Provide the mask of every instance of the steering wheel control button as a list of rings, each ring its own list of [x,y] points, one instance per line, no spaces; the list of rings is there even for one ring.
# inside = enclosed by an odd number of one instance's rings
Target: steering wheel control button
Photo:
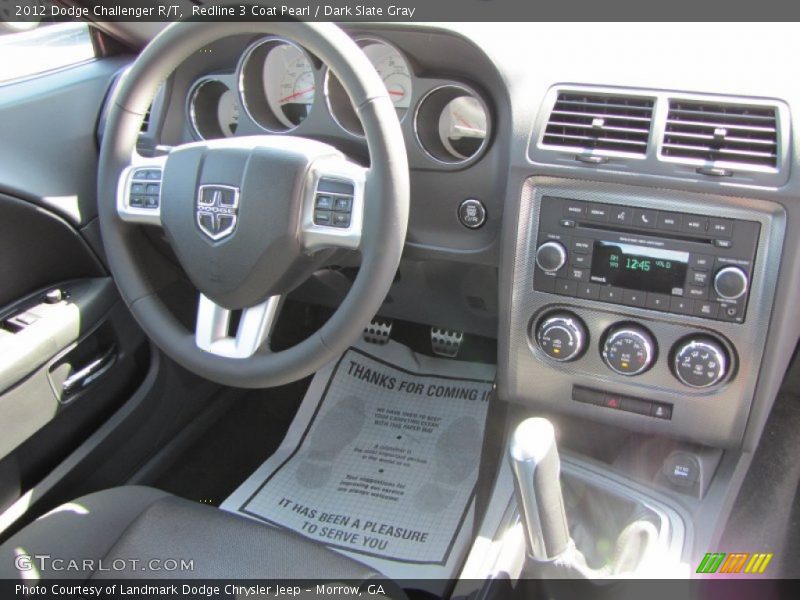
[[[577,359],[586,348],[588,335],[585,327],[580,319],[573,314],[564,312],[552,314],[539,323],[536,332],[536,341],[540,349],[550,358],[559,362],[567,362]]]
[[[316,196],[315,209],[329,211],[333,209],[333,197],[329,195],[324,194],[320,194]]]
[[[314,213],[314,225],[331,226],[332,215],[331,211],[321,210],[316,210]]]
[[[734,300],[739,298],[746,293],[748,285],[748,279],[747,275],[740,267],[728,266],[721,269],[717,272],[714,278],[714,289],[719,296],[727,300]]]
[[[711,337],[704,337],[690,338],[679,343],[676,349],[672,367],[674,375],[687,386],[695,388],[705,388],[718,384],[726,377],[728,370],[728,360],[726,351],[720,343]]]
[[[352,210],[352,198],[348,197],[336,197],[334,204],[334,210],[338,212],[345,212],[350,213]]]
[[[641,374],[648,370],[653,364],[655,360],[655,342],[650,332],[638,325],[622,325],[611,328],[607,334],[602,351],[602,357],[607,366],[616,373],[626,376],[633,376]]]
[[[327,179],[321,179],[317,187],[317,193],[315,197],[314,225],[345,229],[350,227],[353,208],[353,187],[351,183]]]
[[[345,213],[333,212],[333,223],[334,227],[346,228],[350,226],[350,222],[351,216],[349,213]]]
[[[133,208],[148,209],[158,209],[160,205],[161,177],[161,169],[139,169],[134,172],[132,180],[129,187],[129,194],[128,205]]]
[[[483,226],[487,219],[487,212],[483,203],[475,199],[466,199],[458,206],[458,221],[465,227],[471,229],[477,229]]]
[[[567,252],[563,245],[559,242],[553,241],[548,241],[539,246],[536,253],[536,263],[542,271],[553,273],[559,270],[566,264],[567,258]]]

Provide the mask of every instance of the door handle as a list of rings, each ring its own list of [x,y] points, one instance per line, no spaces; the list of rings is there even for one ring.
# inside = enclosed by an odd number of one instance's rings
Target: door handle
[[[85,366],[73,373],[65,379],[62,385],[62,390],[65,395],[73,394],[89,385],[101,377],[115,364],[117,357],[116,347],[112,345],[107,351],[100,356],[92,360]]]

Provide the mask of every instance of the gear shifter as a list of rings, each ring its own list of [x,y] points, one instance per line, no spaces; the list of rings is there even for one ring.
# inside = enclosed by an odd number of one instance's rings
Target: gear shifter
[[[530,418],[519,424],[513,434],[509,448],[509,458],[514,475],[516,496],[523,522],[528,553],[530,557],[538,561],[550,561],[567,551],[571,543],[560,482],[560,461],[556,445],[554,428],[549,420],[542,418]]]

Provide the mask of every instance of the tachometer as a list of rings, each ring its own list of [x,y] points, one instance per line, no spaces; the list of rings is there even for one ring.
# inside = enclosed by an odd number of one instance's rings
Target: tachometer
[[[300,125],[311,112],[316,95],[316,80],[315,69],[309,56],[303,49],[291,42],[277,38],[267,38],[254,45],[246,52],[240,71],[240,91],[242,102],[250,117],[263,128],[273,132],[285,132],[293,129]]]
[[[294,128],[304,120],[310,111],[315,98],[315,83],[314,74],[310,61],[303,51],[291,44],[283,43],[275,46],[267,55],[263,67],[263,80],[266,97],[271,109],[281,122],[288,128]]]

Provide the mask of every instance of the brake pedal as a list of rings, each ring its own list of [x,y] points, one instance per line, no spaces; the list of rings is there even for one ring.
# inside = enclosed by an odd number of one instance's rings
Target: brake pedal
[[[463,332],[432,327],[430,331],[432,349],[435,354],[444,357],[453,358],[457,356],[464,338]]]
[[[386,345],[390,340],[393,324],[392,320],[379,318],[375,317],[363,331],[363,339],[368,343],[379,345]]]

